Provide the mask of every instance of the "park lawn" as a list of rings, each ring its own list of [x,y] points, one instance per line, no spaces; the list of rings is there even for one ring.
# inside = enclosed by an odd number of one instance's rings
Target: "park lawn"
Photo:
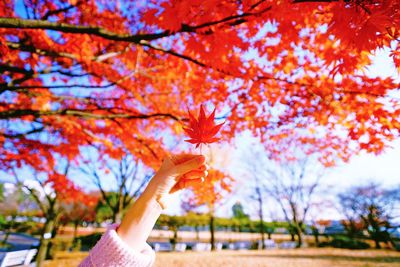
[[[215,266],[239,266],[237,267],[252,266],[283,267],[390,267],[400,267],[400,252],[381,250],[352,250],[325,248],[305,248],[303,249],[281,250],[251,251],[231,251],[209,252],[198,252],[170,253],[166,252],[157,254],[155,267],[163,267],[172,266],[176,267],[191,266],[202,266],[206,267]],[[46,262],[45,267],[66,266],[77,266],[79,263],[87,254],[82,252],[61,252],[56,255],[56,260]]]

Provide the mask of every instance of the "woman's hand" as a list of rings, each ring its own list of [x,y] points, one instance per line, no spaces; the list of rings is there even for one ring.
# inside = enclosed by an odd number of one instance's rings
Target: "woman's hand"
[[[201,155],[190,155],[186,154],[169,157],[165,159],[160,168],[150,182],[141,196],[134,202],[125,215],[117,231],[122,240],[133,249],[137,251],[142,251],[153,227],[163,208],[165,208],[165,198],[172,193],[183,188],[203,182],[204,178],[207,174],[207,166],[205,163],[205,157]]]
[[[160,168],[150,182],[145,191],[145,194],[154,196],[155,198],[162,208],[165,208],[166,200],[170,194],[186,187],[195,185],[204,181],[204,179],[207,175],[207,171],[208,167],[205,163],[205,157],[201,155],[181,154],[183,155],[176,155],[166,158],[163,162]]]

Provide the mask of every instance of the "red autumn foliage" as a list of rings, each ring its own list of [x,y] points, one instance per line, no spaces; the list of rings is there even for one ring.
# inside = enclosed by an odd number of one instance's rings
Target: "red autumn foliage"
[[[76,198],[70,199],[72,198],[61,200],[62,209],[62,213],[61,220],[63,223],[74,222],[78,222],[80,223],[84,221],[87,222],[94,222],[96,217],[96,207],[99,201],[99,195],[92,193],[86,193],[82,191],[78,195],[77,193]]]
[[[91,207],[97,205],[98,200],[98,196],[94,194],[89,194],[85,192],[82,188],[78,186],[65,175],[57,172],[53,172],[48,174],[48,178],[43,185],[45,186],[49,184],[52,188],[58,201],[68,204],[74,204],[80,203],[86,206]]]
[[[190,194],[187,202],[192,206],[200,206],[205,205],[214,210],[215,205],[221,204],[221,202],[227,194],[231,192],[234,184],[234,179],[230,176],[219,170],[214,169],[210,169],[207,176],[204,182],[190,188],[193,194]]]
[[[6,172],[16,166],[28,165],[40,171],[53,171],[59,157],[75,160],[84,146],[98,146],[101,154],[107,154],[118,159],[125,149],[151,167],[158,166],[168,145],[163,132],[178,138],[182,131],[181,122],[186,116],[186,106],[215,102],[221,110],[226,110],[229,118],[221,131],[222,138],[229,141],[242,132],[247,131],[260,138],[271,153],[279,154],[286,150],[287,144],[322,153],[321,159],[331,165],[337,157],[346,159],[362,150],[379,154],[392,141],[400,136],[400,101],[394,96],[399,87],[396,77],[372,77],[365,70],[373,65],[371,57],[378,48],[385,48],[392,64],[400,69],[399,52],[400,4],[398,0],[358,1],[254,1],[176,0],[142,2],[134,0],[120,1],[56,1],[46,0],[26,1],[6,0],[0,2],[0,168]],[[203,140],[195,136],[194,143]]]

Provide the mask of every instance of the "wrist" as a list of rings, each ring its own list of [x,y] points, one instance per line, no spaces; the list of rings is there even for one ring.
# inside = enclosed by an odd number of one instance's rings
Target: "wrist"
[[[156,204],[161,211],[165,209],[166,208],[165,203],[165,201],[163,201],[163,197],[161,194],[155,193],[157,191],[153,189],[148,187],[147,187],[137,201],[140,199],[141,202],[147,203],[150,205],[155,205],[156,202]]]
[[[146,201],[155,201],[160,205],[161,209],[165,209],[169,198],[168,196],[171,189],[175,184],[176,182],[174,178],[169,177],[163,173],[156,173],[149,183],[146,188],[143,192],[141,196]]]

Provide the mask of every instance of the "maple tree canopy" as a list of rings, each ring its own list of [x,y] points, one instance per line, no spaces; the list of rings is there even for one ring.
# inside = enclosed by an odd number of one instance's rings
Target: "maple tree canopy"
[[[371,64],[371,56],[377,48],[385,48],[396,66],[400,69],[400,1],[364,1],[360,0],[332,1],[327,0],[315,1],[296,0],[288,1],[222,1],[200,0],[162,1],[40,0],[24,1],[2,0],[0,4],[0,147],[0,168],[5,170],[14,165],[28,164],[40,170],[53,169],[55,154],[72,160],[79,155],[81,146],[94,145],[113,157],[119,158],[125,148],[149,166],[155,166],[163,156],[166,144],[162,139],[166,135],[183,138],[181,120],[187,120],[186,108],[206,103],[218,107],[217,114],[226,121],[221,131],[222,139],[228,140],[244,130],[249,130],[259,137],[273,154],[283,152],[282,145],[297,144],[311,150],[323,151],[325,162],[331,162],[334,156],[345,158],[362,149],[372,152],[382,151],[387,141],[398,138],[400,129],[400,104],[394,93],[400,86],[393,78],[369,77],[365,71]]]

